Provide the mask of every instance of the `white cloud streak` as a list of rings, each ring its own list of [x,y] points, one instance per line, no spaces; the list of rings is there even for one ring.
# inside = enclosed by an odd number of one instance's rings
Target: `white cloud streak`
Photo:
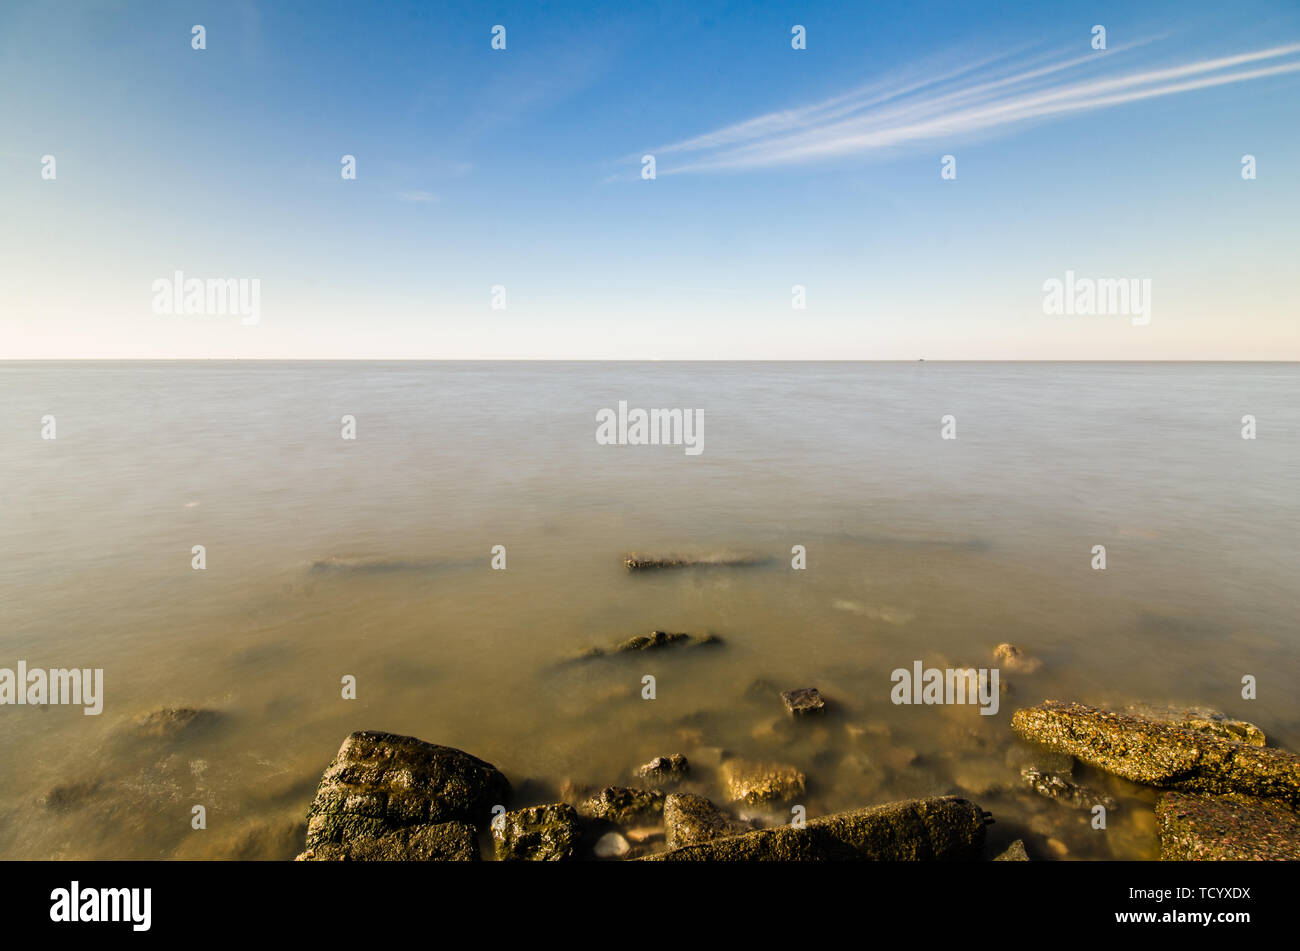
[[[1115,76],[1108,66],[1119,50],[1076,57],[1044,65],[1023,64],[1019,69],[992,68],[990,59],[932,77],[877,83],[804,107],[770,113],[649,151],[670,160],[660,163],[659,174],[768,168],[866,154],[893,147],[933,140],[953,141],[974,134],[987,134],[1029,121],[1052,119],[1117,105],[1300,71],[1299,43],[1169,67]],[[1061,74],[1084,67],[1108,70],[1104,77],[1068,81]],[[1273,65],[1254,65],[1282,59]]]

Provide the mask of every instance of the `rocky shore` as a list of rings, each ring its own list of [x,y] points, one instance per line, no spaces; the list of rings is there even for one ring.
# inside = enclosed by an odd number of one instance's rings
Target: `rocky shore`
[[[221,774],[187,751],[220,737],[231,717],[219,711],[178,705],[124,718],[109,736],[118,770],[92,766],[49,787],[37,806],[51,822],[136,823],[144,836],[146,809],[159,801],[176,808],[194,800],[225,805],[220,834],[185,837],[176,848],[176,857],[279,858],[294,854],[303,861],[648,860],[657,861],[1034,860],[1098,853],[1094,841],[1118,857],[1145,853],[1169,860],[1300,860],[1300,757],[1271,745],[1260,727],[1207,708],[1127,704],[1114,710],[1055,700],[1020,708],[1001,722],[944,710],[948,752],[922,755],[891,738],[890,726],[847,717],[834,692],[759,678],[744,690],[745,703],[770,711],[756,730],[763,756],[742,755],[712,743],[690,718],[663,734],[683,742],[642,763],[629,762],[606,786],[515,775],[462,750],[392,733],[362,730],[348,735],[311,793],[313,778],[265,763],[263,803],[275,806],[272,820],[264,810],[242,819]],[[828,771],[858,771],[865,790],[885,788],[879,777],[888,775],[901,795],[871,796],[845,810],[815,814]],[[707,636],[654,632],[615,644],[607,664],[619,655],[722,643]],[[1007,644],[996,649],[1028,672],[1038,663]]]
[[[496,860],[803,861],[1030,860],[1024,841],[1004,842],[993,855],[985,834],[994,817],[968,798],[952,794],[889,802],[813,818],[779,811],[805,795],[806,774],[784,764],[725,757],[715,768],[716,784],[726,806],[696,792],[673,790],[693,774],[686,755],[666,754],[630,771],[640,786],[613,785],[586,792],[568,786],[567,801],[512,806],[512,785],[497,767],[460,750],[394,734],[365,731],[349,735],[325,772],[307,816],[306,843],[298,860]],[[1265,745],[1263,730],[1212,710],[1144,707],[1116,713],[1079,704],[1050,701],[1015,711],[1010,726],[1025,742],[1021,777],[1026,786],[1058,807],[1094,813],[1121,808],[1115,796],[1073,778],[1075,761],[1154,790],[1154,827],[1163,860],[1300,859],[1300,758]],[[823,710],[823,698],[815,688],[797,688],[780,694],[792,717],[801,718]]]

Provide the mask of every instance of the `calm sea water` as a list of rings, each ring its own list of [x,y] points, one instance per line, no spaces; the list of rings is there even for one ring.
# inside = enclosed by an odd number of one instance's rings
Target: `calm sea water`
[[[0,667],[103,667],[106,705],[98,718],[71,707],[0,706],[0,857],[293,857],[318,776],[350,730],[385,729],[459,747],[499,765],[526,799],[547,800],[561,782],[615,784],[652,756],[680,751],[697,762],[695,789],[722,799],[709,766],[719,750],[794,764],[808,773],[808,815],[902,797],[964,791],[996,815],[995,842],[1021,834],[1038,857],[1155,857],[1149,792],[1079,769],[1077,776],[1121,798],[1106,831],[1020,787],[1008,717],[1017,706],[1056,697],[1105,704],[1172,701],[1210,705],[1260,724],[1278,745],[1300,750],[1300,638],[1295,593],[1300,516],[1300,372],[1295,365],[1150,364],[10,363],[0,369]],[[994,646],[1006,640],[1043,661],[1037,674],[1010,674],[998,716],[963,707],[892,705],[890,672],[920,659],[929,666],[991,666]],[[595,444],[596,412],[622,400],[631,406],[703,409],[705,450]],[[656,629],[718,634],[725,647],[568,664],[576,652]],[[760,566],[629,574],[620,561],[627,552],[749,553],[771,559]],[[207,707],[220,719],[177,744],[133,738],[131,720],[161,706]],[[825,720],[791,728],[774,690],[816,685],[834,706]],[[790,570],[791,546],[807,547],[807,570]],[[492,546],[506,546],[508,570],[490,570]],[[1240,698],[1244,674],[1258,677],[1258,700]],[[357,440],[340,439],[342,415],[357,417]],[[350,569],[311,570],[325,558],[353,559]],[[939,439],[943,415],[956,417],[957,440]],[[208,829],[191,829],[192,805],[205,805]],[[1240,438],[1244,414],[1258,419],[1258,439]],[[207,570],[191,569],[192,546],[206,546]],[[44,415],[56,417],[57,440],[40,438]],[[1096,544],[1107,546],[1107,570],[1091,569]],[[656,676],[656,700],[641,699],[644,675]],[[341,698],[343,676],[356,677],[357,699]]]

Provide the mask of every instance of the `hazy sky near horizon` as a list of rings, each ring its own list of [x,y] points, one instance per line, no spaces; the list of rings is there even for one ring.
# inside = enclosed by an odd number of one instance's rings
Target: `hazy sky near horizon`
[[[981,4],[896,0],[868,4],[578,3],[12,2],[0,10],[0,358],[1151,359],[1300,359],[1300,5],[1291,0]],[[1126,315],[1045,315],[1044,281],[1077,277],[1150,281],[1149,324]],[[261,309],[255,324],[235,315],[156,314],[154,281],[184,277],[259,280]],[[1093,25],[1105,25],[1107,50],[1092,50]],[[206,50],[191,49],[192,25],[205,26]],[[806,50],[790,48],[794,25],[806,27]],[[341,177],[343,155],[356,156],[356,180]],[[494,25],[506,27],[506,50],[491,49]],[[655,155],[656,178],[642,179],[642,155]],[[1255,156],[1257,178],[1242,179],[1242,156]],[[955,156],[956,178],[941,178],[942,156]],[[793,286],[806,287],[806,309],[792,308]],[[505,309],[492,309],[494,285],[505,287]]]

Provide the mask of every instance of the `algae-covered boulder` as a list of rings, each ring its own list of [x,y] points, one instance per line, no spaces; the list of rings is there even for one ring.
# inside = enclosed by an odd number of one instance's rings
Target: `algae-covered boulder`
[[[631,826],[646,821],[655,821],[663,812],[664,794],[658,791],[609,786],[579,804],[577,812],[585,818],[603,821],[622,826]]]
[[[1216,793],[1234,792],[1255,796],[1300,801],[1300,757],[1282,751],[1224,739],[1209,732],[1190,730],[1151,718],[1114,713],[1075,703],[1048,701],[1038,706],[1015,711],[1011,727],[1021,736],[1137,783],[1184,791]]]
[[[441,823],[429,823],[410,826],[375,835],[352,836],[343,842],[319,842],[296,857],[298,861],[478,861],[480,857],[475,827],[463,822],[452,821]]]
[[[560,803],[532,807],[506,813],[494,820],[492,828],[496,857],[500,860],[559,861],[573,858],[582,835],[582,831],[576,811],[569,804]]]
[[[645,858],[657,861],[710,861],[973,860],[982,857],[985,835],[985,817],[979,806],[957,796],[896,802],[810,820],[802,827],[786,826],[764,829],[687,845]]]
[[[672,793],[665,798],[663,815],[666,832],[666,845],[670,849],[705,841],[723,836],[740,834],[753,830],[753,825],[732,817],[705,797],[689,793]]]
[[[187,707],[163,707],[140,715],[131,720],[124,731],[128,736],[158,740],[173,740],[192,736],[217,724],[221,718],[217,711]]]
[[[749,804],[777,801],[791,801],[805,792],[806,778],[802,772],[790,765],[733,758],[721,763],[720,774],[731,801]]]
[[[1162,860],[1183,861],[1300,860],[1300,816],[1275,800],[1262,800],[1239,796],[1216,797],[1176,792],[1161,794],[1155,809]]]
[[[493,805],[506,803],[511,791],[509,782],[494,766],[459,750],[389,733],[362,731],[350,734],[323,775],[307,817],[307,850],[319,852],[338,851],[321,848],[327,845],[345,846],[353,858],[388,858],[405,851],[413,857],[459,855],[463,850],[464,830],[447,824],[460,824],[470,829],[488,823]]]

